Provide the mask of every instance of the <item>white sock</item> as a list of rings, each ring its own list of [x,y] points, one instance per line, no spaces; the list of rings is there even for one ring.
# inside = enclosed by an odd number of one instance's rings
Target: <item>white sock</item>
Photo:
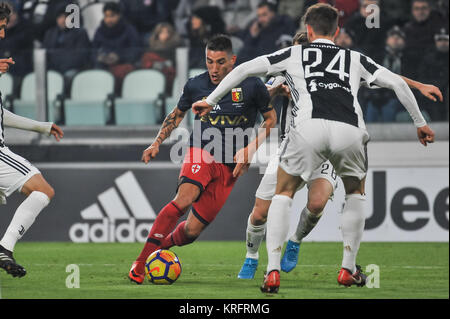
[[[274,270],[280,270],[281,268],[280,264],[282,248],[288,232],[289,232],[290,220],[289,216],[293,200],[290,197],[282,195],[275,195],[272,200],[272,202],[268,212],[267,227],[266,241],[268,256],[267,272]]]
[[[343,243],[344,248],[343,253],[342,268],[345,268],[351,271],[352,273],[356,271],[356,259],[362,238],[365,224],[364,204],[366,199],[365,196],[357,194],[346,195],[346,202],[343,210],[341,231],[342,229]]]
[[[307,207],[305,207],[302,211],[297,229],[293,236],[289,239],[294,242],[299,243],[301,242],[303,238],[307,236],[317,224],[323,214],[323,212],[317,215],[311,213]]]
[[[50,200],[47,195],[41,192],[35,192],[37,191],[31,193],[17,209],[13,218],[5,234],[0,243],[3,247],[10,251],[13,251],[16,243],[22,238],[25,233],[32,225],[39,214],[50,202]]]
[[[256,226],[251,223],[251,216],[250,214],[248,221],[246,234],[247,246],[247,251],[246,258],[259,259],[259,255],[258,251],[262,241],[264,238],[266,230],[266,222],[262,225]]]

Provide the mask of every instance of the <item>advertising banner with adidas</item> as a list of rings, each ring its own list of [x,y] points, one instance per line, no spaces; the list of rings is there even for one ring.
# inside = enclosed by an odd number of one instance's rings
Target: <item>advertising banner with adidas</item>
[[[48,211],[36,221],[37,227],[25,235],[24,241],[66,241],[79,243],[96,242],[142,242],[146,240],[148,230],[156,217],[156,213],[175,193],[174,185],[178,179],[179,167],[173,164],[158,164],[145,168],[131,165],[122,165],[70,164],[50,164],[39,168],[48,176],[61,193],[66,193],[73,189],[77,189],[77,196],[66,196],[62,199],[57,197],[54,203],[48,207]],[[367,193],[371,194],[367,203],[367,215],[364,237],[365,241],[425,241],[448,242],[448,168],[374,168],[369,171],[367,182]],[[245,230],[248,211],[252,208],[252,203],[248,199],[254,196],[255,188],[259,183],[262,176],[258,168],[251,168],[249,172],[240,179],[223,209],[223,214],[219,214],[217,223],[212,223],[205,231],[200,240],[241,240]],[[333,200],[328,203],[323,217],[318,225],[304,241],[341,241],[340,228],[340,213],[344,196],[342,183],[340,180]],[[294,199],[291,225],[297,224],[301,209],[305,206],[306,200],[305,191],[300,191]],[[1,212],[0,217],[0,231],[4,231],[5,223],[10,217],[7,212]],[[20,202],[19,196],[11,196],[10,203]],[[66,184],[66,180],[71,180],[70,190]],[[290,236],[295,230],[293,225]],[[154,180],[166,182],[154,183]],[[86,180],[92,181],[86,185]]]

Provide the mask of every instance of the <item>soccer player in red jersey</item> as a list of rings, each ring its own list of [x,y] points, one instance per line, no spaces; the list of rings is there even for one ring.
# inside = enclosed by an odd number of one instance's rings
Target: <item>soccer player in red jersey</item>
[[[129,275],[131,281],[141,284],[145,277],[145,262],[149,255],[156,250],[162,248],[167,249],[175,245],[182,246],[189,244],[196,240],[204,229],[213,221],[223,206],[239,176],[245,173],[259,145],[263,142],[277,122],[276,113],[270,104],[270,95],[264,83],[258,78],[253,77],[244,81],[222,98],[211,113],[203,117],[196,117],[194,128],[180,174],[177,193],[174,199],[160,211],[151,229],[146,243],[140,254],[132,266]],[[208,71],[196,77],[189,79],[185,86],[180,100],[174,110],[167,116],[157,137],[151,146],[144,151],[142,158],[143,162],[148,163],[157,156],[161,144],[179,125],[194,102],[209,95],[233,68],[236,60],[229,37],[221,34],[210,39],[206,47],[206,63]],[[258,112],[262,114],[264,120],[261,126],[262,129],[251,142],[248,129],[253,130]],[[181,223],[174,229],[179,219],[190,210],[187,220]]]

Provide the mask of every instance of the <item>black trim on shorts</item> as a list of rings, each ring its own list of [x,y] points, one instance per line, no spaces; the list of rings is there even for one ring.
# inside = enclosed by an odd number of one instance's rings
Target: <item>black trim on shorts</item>
[[[7,165],[13,168],[25,176],[29,173],[31,172],[31,170],[16,161],[2,152],[0,150],[0,160],[6,164]]]
[[[178,193],[179,187],[183,184],[187,183],[192,184],[200,188],[200,193],[198,197],[194,202],[199,202],[197,201],[201,198],[200,197],[204,191],[205,190],[203,186],[200,182],[193,180],[185,176],[181,176],[179,179],[176,191],[176,193]]]
[[[192,212],[195,217],[201,222],[205,225],[207,226],[209,225],[209,221],[208,223],[192,206]]]
[[[161,243],[159,240],[152,238],[147,238],[147,243],[152,243],[159,246]]]

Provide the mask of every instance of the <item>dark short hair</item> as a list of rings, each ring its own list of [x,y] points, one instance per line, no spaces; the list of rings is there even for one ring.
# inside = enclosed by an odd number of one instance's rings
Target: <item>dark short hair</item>
[[[111,11],[117,14],[121,14],[122,10],[122,9],[119,3],[113,2],[106,2],[103,8],[103,13],[106,13],[106,11]]]
[[[232,42],[229,36],[222,34],[217,34],[210,38],[207,43],[206,48],[207,50],[216,51],[224,51],[230,54],[232,53],[233,49]]]
[[[292,41],[292,44],[295,45],[304,45],[309,43],[307,35],[307,32],[298,32],[294,37]]]
[[[9,23],[10,16],[12,12],[12,8],[9,4],[5,2],[1,2],[0,5],[0,21],[6,19]]]
[[[337,9],[328,4],[323,3],[319,3],[310,7],[309,7],[303,18],[305,24],[311,26],[315,33],[319,35],[326,36],[333,36],[337,30],[339,17],[339,13]]]
[[[429,5],[431,5],[431,2],[428,0],[415,0],[411,1],[411,6],[413,6],[416,2],[427,3]]]
[[[267,1],[262,1],[258,4],[257,8],[260,9],[258,8],[266,7],[271,11],[275,13],[277,12],[277,8],[275,4],[271,2],[266,0]]]

